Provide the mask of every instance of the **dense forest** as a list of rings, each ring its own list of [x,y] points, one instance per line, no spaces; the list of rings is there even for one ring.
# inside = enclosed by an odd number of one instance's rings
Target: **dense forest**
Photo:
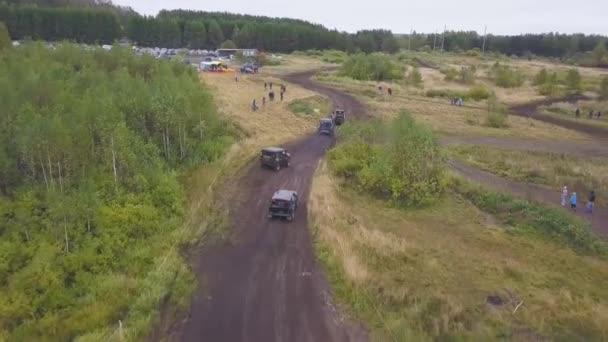
[[[217,159],[231,142],[232,129],[219,118],[211,96],[201,84],[197,72],[183,63],[156,60],[148,56],[137,57],[128,49],[85,51],[76,45],[62,44],[55,50],[46,49],[42,44],[30,43],[19,47],[0,50],[0,197],[0,341],[69,341],[82,334],[115,325],[131,315],[132,305],[141,305],[143,299],[155,301],[142,314],[149,319],[151,310],[158,306],[153,294],[140,288],[160,257],[175,246],[169,236],[183,225],[185,206],[184,191],[176,178],[179,170]]]
[[[162,11],[155,17],[141,16],[127,9],[121,10],[110,2],[89,0],[56,0],[57,3],[81,3],[89,6],[59,7],[18,6],[8,4],[0,5],[0,20],[6,23],[13,39],[24,39],[71,40],[79,42],[99,42],[108,43],[124,37],[140,45],[173,48],[182,47],[218,49],[226,40],[234,41],[239,48],[256,48],[267,51],[280,52],[332,49],[350,52],[397,52],[400,48],[441,50],[457,52],[477,49],[511,55],[535,55],[551,57],[572,57],[593,51],[606,37],[594,35],[549,33],[511,36],[488,35],[484,45],[484,37],[475,32],[447,32],[439,34],[426,34],[396,35],[386,30],[365,30],[352,34],[333,30],[301,20],[185,10]],[[30,3],[38,1],[15,1],[19,3]],[[591,59],[587,64],[599,64]]]

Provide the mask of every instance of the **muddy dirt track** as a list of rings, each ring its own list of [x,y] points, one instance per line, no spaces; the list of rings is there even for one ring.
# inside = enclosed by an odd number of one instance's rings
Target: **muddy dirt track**
[[[283,341],[296,342],[367,341],[367,332],[361,326],[345,320],[331,303],[329,286],[314,256],[313,245],[307,219],[307,200],[315,170],[320,160],[333,143],[332,138],[312,135],[287,146],[293,156],[292,166],[277,173],[253,165],[235,187],[240,191],[229,207],[235,238],[208,248],[199,256],[195,271],[200,285],[192,305],[188,319],[169,336],[170,340],[193,342]],[[544,188],[507,181],[501,178],[452,161],[449,166],[465,176],[484,184],[544,202],[556,202],[560,195]],[[365,117],[365,109],[360,102],[340,91],[314,82],[310,79],[314,71],[286,76],[285,80],[327,96],[333,100],[335,106],[346,110],[350,116]],[[301,200],[295,220],[290,223],[265,218],[268,201],[276,189],[298,190]],[[531,117],[596,136],[606,137],[604,132],[564,120],[557,122],[538,114],[535,105],[515,107],[514,114]],[[580,149],[572,148],[570,152],[596,156],[606,156],[606,150],[590,145]],[[607,222],[604,216],[596,215],[593,223],[604,220],[599,229],[608,232]],[[505,143],[495,139],[494,143],[505,147]],[[545,148],[560,149],[559,145]]]
[[[342,341],[367,341],[367,333],[363,328],[344,320],[331,303],[328,284],[315,260],[313,245],[307,219],[307,202],[313,176],[319,162],[333,142],[332,137],[313,135],[287,146],[292,155],[291,166],[278,172],[262,168],[256,163],[238,183],[239,192],[231,206],[230,211],[235,239],[210,248],[203,252],[196,270],[202,288],[197,291],[187,322],[170,339],[190,342],[287,341],[291,342]],[[309,78],[315,73],[308,72],[287,76],[285,80],[330,97],[335,107],[345,109],[351,116],[364,115],[364,107],[352,97],[330,88],[314,84]],[[268,202],[274,192],[279,189],[296,190],[300,195],[300,204],[294,221],[290,223],[266,218]]]

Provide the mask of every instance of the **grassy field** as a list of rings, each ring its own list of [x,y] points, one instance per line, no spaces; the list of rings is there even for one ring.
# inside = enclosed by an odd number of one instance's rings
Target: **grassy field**
[[[555,103],[549,106],[543,106],[539,108],[541,112],[578,122],[583,122],[586,124],[608,128],[608,101],[579,101],[576,103],[571,103],[565,102]],[[576,118],[575,113],[577,108],[581,110],[580,118]],[[593,117],[589,119],[589,113],[592,109],[594,113]],[[597,119],[597,112],[600,111],[602,115]]]
[[[568,186],[571,192],[576,191],[580,194],[586,194],[592,189],[599,193],[606,193],[608,189],[608,160],[601,158],[575,157],[570,155],[530,151],[509,150],[505,149],[469,145],[465,146],[451,147],[447,150],[454,157],[466,163],[486,171],[494,173],[503,177],[518,181],[545,185],[555,189],[557,194],[564,185]],[[598,202],[605,202],[605,199],[598,198]]]
[[[538,218],[527,217],[528,209],[494,216],[477,208],[462,194],[455,190],[439,204],[428,209],[406,210],[390,209],[386,204],[344,188],[330,174],[326,166],[322,164],[317,173],[311,194],[309,214],[313,223],[318,254],[327,269],[337,300],[355,316],[368,322],[373,341],[478,340],[540,340],[544,338],[562,340],[605,340],[608,336],[608,291],[604,285],[608,279],[608,261],[603,257],[586,256],[518,226],[518,222]],[[544,220],[570,220],[548,211]]]
[[[435,131],[441,134],[457,135],[495,136],[546,139],[552,139],[557,135],[564,139],[585,140],[589,138],[588,136],[552,125],[521,117],[509,116],[506,128],[490,128],[485,125],[487,114],[487,103],[483,101],[470,101],[465,103],[465,107],[452,106],[448,99],[434,99],[424,96],[425,90],[394,83],[380,82],[356,81],[349,78],[339,77],[330,73],[324,73],[317,77],[319,81],[349,92],[364,102],[370,108],[370,112],[377,116],[388,118],[402,110],[410,112],[419,121],[428,125]],[[393,96],[379,93],[377,89],[379,85],[393,88]],[[436,79],[435,82],[444,82]]]
[[[315,118],[326,117],[330,113],[332,108],[332,104],[330,100],[325,97],[319,95],[316,95],[305,98],[292,100],[288,106],[291,112],[299,116],[310,118]]]

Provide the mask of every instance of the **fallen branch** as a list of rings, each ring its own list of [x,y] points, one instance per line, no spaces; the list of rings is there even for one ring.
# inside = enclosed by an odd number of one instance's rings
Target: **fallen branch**
[[[524,302],[522,299],[521,303],[519,303],[516,307],[513,312],[514,315],[520,307],[521,306],[525,303]]]

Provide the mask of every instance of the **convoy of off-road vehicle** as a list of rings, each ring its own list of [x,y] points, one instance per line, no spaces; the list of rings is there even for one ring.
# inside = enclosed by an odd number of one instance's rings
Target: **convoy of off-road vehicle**
[[[277,190],[274,194],[270,202],[268,213],[268,218],[273,218],[277,217],[286,219],[291,222],[295,216],[295,212],[298,205],[298,193],[292,190]],[[291,155],[284,148],[276,147],[268,147],[261,150],[260,161],[261,167],[266,167],[278,171],[283,167],[290,167]],[[333,136],[335,132],[336,127],[344,123],[345,119],[345,111],[339,109],[332,112],[331,117],[321,119],[319,124],[318,135],[326,135]]]
[[[297,208],[298,204],[298,196],[297,192],[290,190],[279,190],[274,193],[271,200],[270,205],[268,212],[268,217],[273,218],[278,217],[287,219],[288,221],[292,221],[295,217],[295,212]]]
[[[339,126],[344,123],[346,117],[345,116],[345,110],[337,109],[332,113],[332,118],[336,126]]]
[[[291,155],[283,148],[275,147],[270,147],[262,149],[260,157],[260,162],[262,167],[268,167],[277,171],[278,171],[283,167],[289,167]]]

